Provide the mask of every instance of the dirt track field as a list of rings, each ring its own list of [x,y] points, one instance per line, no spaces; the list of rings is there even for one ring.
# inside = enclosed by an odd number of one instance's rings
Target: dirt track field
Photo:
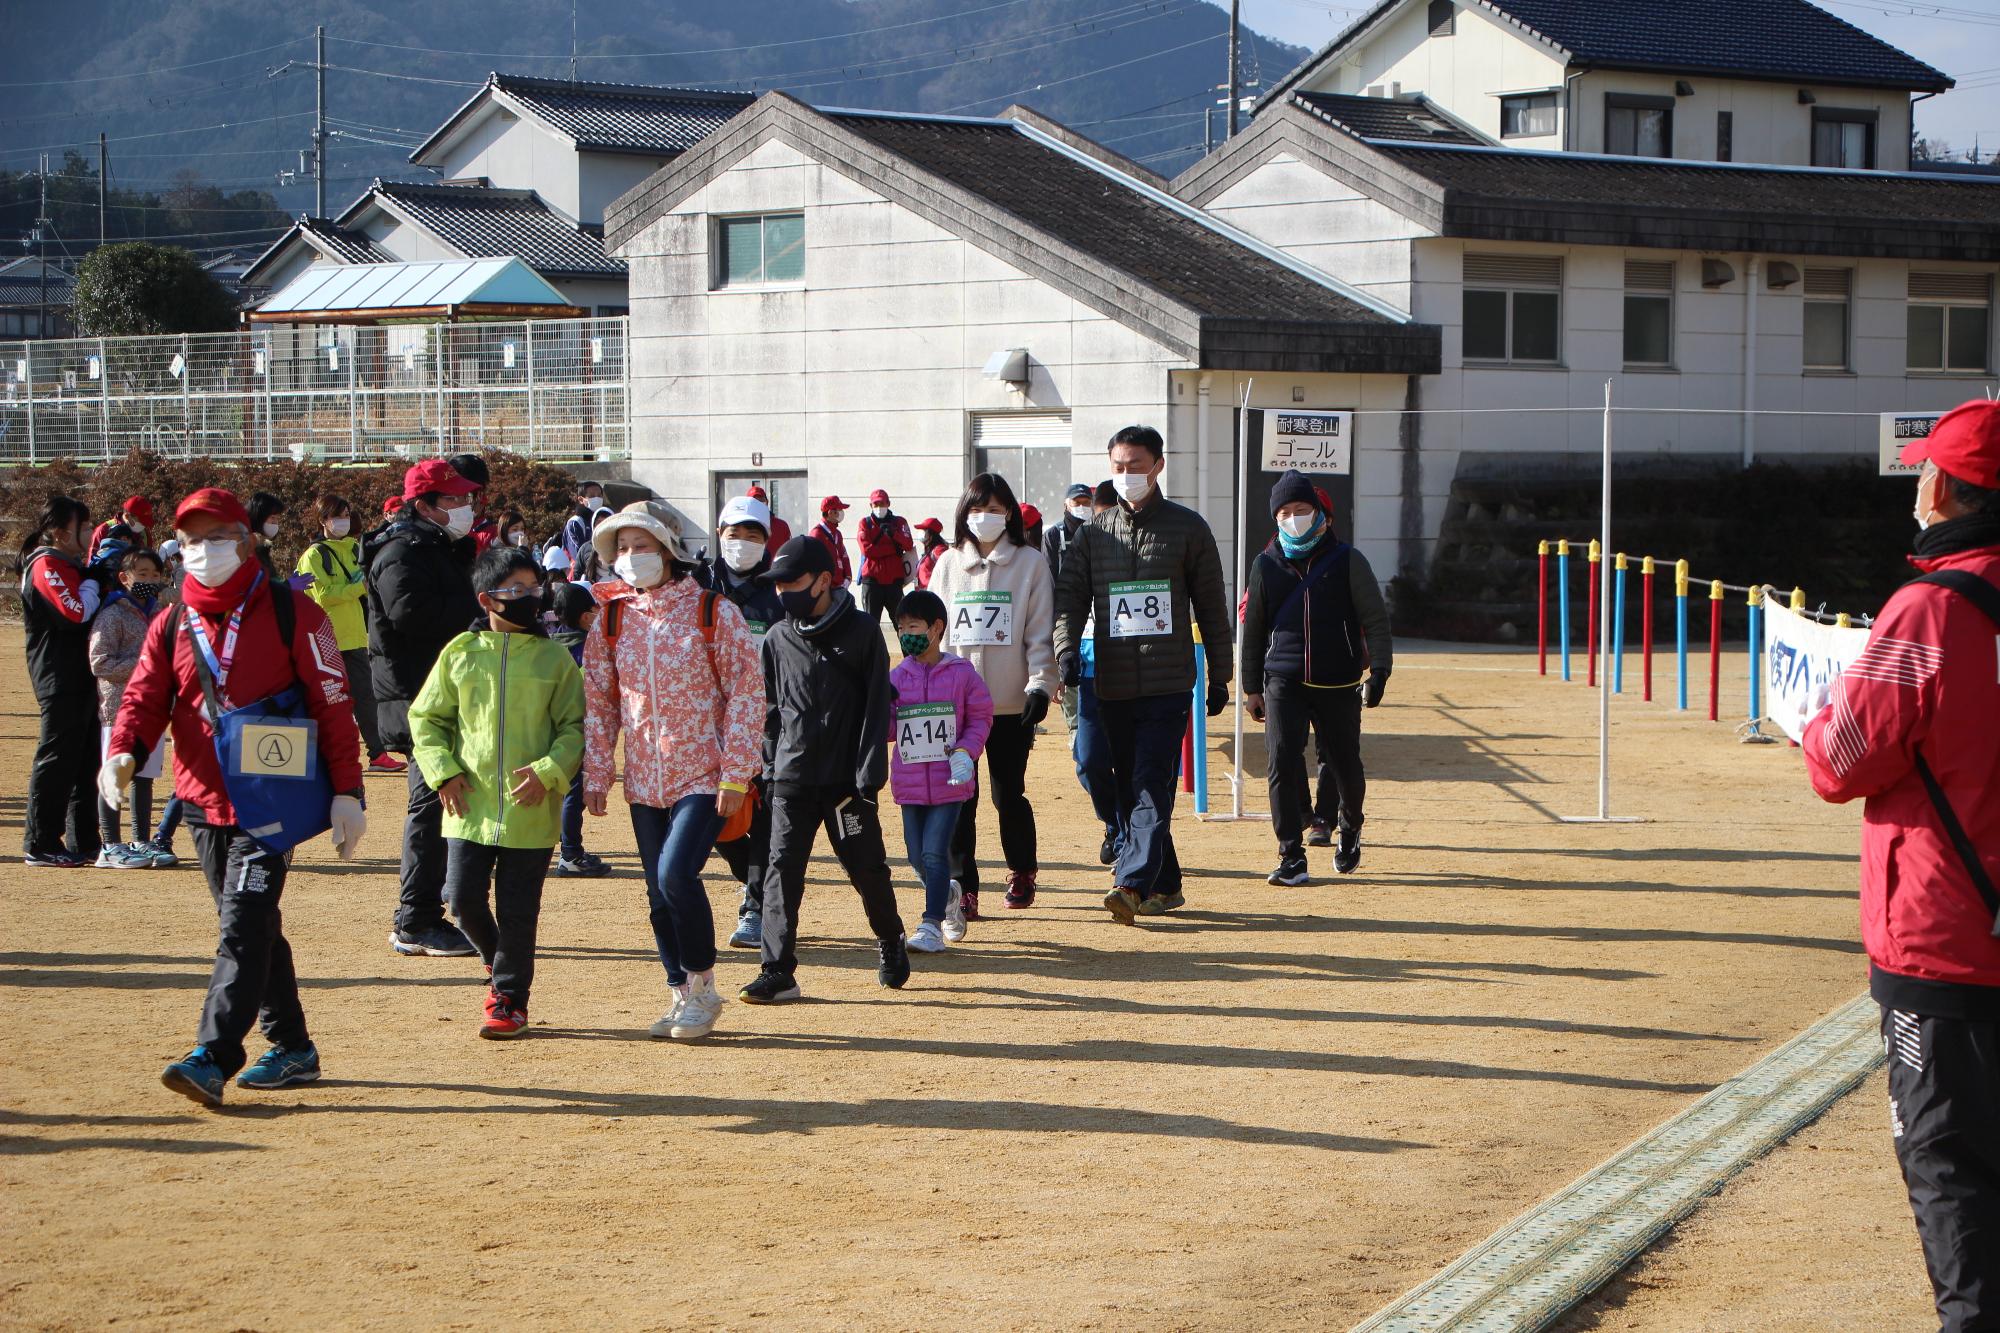
[[[301,856],[285,901],[326,1080],[202,1113],[157,1085],[158,1069],[190,1045],[213,945],[213,913],[193,870],[18,872],[0,897],[0,1324],[37,1327],[601,1326],[1344,1328],[1863,987],[1853,896],[1856,813],[1818,804],[1788,749],[1739,747],[1728,729],[1620,699],[1617,807],[1651,822],[1602,828],[1552,821],[1594,807],[1595,703],[1588,691],[1536,679],[1531,655],[1407,652],[1369,728],[1370,822],[1362,872],[1300,889],[1271,888],[1268,825],[1176,823],[1191,882],[1185,911],[1135,930],[1109,923],[1088,809],[1070,776],[1059,722],[1037,750],[1029,784],[1042,816],[1044,895],[1033,911],[1000,914],[894,994],[878,989],[858,905],[824,859],[807,894],[802,1004],[774,1010],[730,1004],[714,1040],[687,1048],[645,1038],[665,999],[624,821],[592,823],[616,878],[550,882],[530,1038],[507,1045],[474,1039],[481,988],[476,960],[400,959],[387,949],[401,780],[370,778],[373,826],[359,863],[338,865],[322,843]],[[1595,1327],[1778,1328],[1809,1299],[1819,1327],[1922,1327],[1929,1301],[1872,1083],[1805,1136],[1844,1145],[1833,1189],[1876,1231],[1850,1264],[1808,1217],[1826,1204],[1809,1148],[1787,1147],[1711,1205],[1667,1252],[1669,1281],[1628,1290]],[[19,673],[0,696],[1,808],[16,829],[37,714]],[[1735,1283],[1729,1270],[1746,1250],[1765,1257],[1771,1282]],[[754,955],[729,954],[720,977],[730,993],[753,973]],[[734,900],[718,859],[709,886],[724,913]],[[1817,1270],[1842,1276],[1837,1288],[1786,1285]],[[907,920],[920,894],[896,855]],[[19,631],[5,632],[0,660],[19,661]]]

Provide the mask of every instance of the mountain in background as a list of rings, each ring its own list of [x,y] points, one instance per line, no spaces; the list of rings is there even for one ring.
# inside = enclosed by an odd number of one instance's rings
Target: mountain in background
[[[521,0],[501,6],[466,0],[334,0],[279,6],[260,0],[87,0],[81,5],[15,7],[0,60],[0,172],[33,171],[43,150],[57,171],[68,147],[95,163],[97,132],[108,134],[111,184],[141,194],[185,187],[189,170],[226,193],[267,189],[288,213],[312,211],[312,182],[294,177],[313,126],[313,24],[327,28],[328,211],[337,215],[375,176],[425,179],[406,154],[494,71],[562,77],[571,73],[571,6],[568,0]],[[584,80],[763,90],[779,87],[813,104],[986,115],[1019,100],[1168,175],[1202,154],[1206,109],[1220,137],[1227,13],[1206,0],[774,0],[620,4],[579,0],[575,76]],[[175,220],[194,249],[261,242],[275,233],[218,210],[210,227],[183,208]],[[1274,82],[1306,53],[1245,30],[1240,61],[1247,84]],[[0,255],[8,251],[33,218],[17,203],[0,205]]]

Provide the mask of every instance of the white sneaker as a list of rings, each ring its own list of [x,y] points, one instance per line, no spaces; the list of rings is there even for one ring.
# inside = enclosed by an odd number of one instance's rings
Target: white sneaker
[[[698,1040],[713,1031],[725,1000],[716,989],[711,977],[691,976],[685,997],[671,1026],[669,1034],[673,1040],[687,1041]]]
[[[910,951],[931,954],[943,952],[947,946],[946,938],[937,924],[926,920],[920,923],[916,929],[907,936],[906,946]]]
[[[959,881],[953,879],[950,883],[950,895],[942,930],[944,940],[955,943],[965,939],[967,928],[964,912],[962,891]]]
[[[672,1034],[672,1030],[687,1001],[688,984],[670,987],[672,998],[667,1011],[649,1027],[649,1033],[654,1038],[669,1038]]]

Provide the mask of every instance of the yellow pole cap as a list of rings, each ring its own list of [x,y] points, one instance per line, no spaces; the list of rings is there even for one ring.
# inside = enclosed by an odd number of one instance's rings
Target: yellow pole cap
[[[1761,585],[1753,585],[1747,590],[1746,601],[1747,605],[1754,607],[1761,605],[1763,600],[1763,590]]]
[[[1710,600],[1715,601],[1724,600],[1725,592],[1723,583],[1720,579],[1711,581]]]
[[[1792,611],[1801,613],[1805,608],[1805,595],[1803,589],[1796,586],[1791,592],[1789,606]]]
[[[1852,628],[1852,618],[1850,614],[1846,613],[1838,613],[1836,620],[1836,627],[1841,628]]]
[[[1625,571],[1629,569],[1627,555],[1621,552],[1616,554],[1614,558],[1614,566],[1617,571]]]
[[[1588,551],[1588,560],[1593,563],[1601,561],[1602,556],[1601,547],[1598,539],[1592,539],[1589,544]]]
[[[1675,562],[1676,593],[1679,596],[1684,597],[1688,595],[1690,586],[1690,569],[1689,562],[1685,559],[1680,559]]]
[[[1550,553],[1550,543],[1546,540],[1542,540],[1538,542],[1537,554],[1544,557]]]
[[[1642,560],[1642,574],[1649,576],[1655,574],[1655,558],[1650,556],[1645,556]]]
[[[1566,539],[1559,539],[1557,543],[1557,553],[1562,556],[1566,556],[1569,554],[1570,542]]]

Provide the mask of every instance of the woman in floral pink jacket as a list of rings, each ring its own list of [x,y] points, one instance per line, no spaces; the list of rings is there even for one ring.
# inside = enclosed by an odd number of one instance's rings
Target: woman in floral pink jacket
[[[714,985],[715,933],[710,904],[700,877],[721,822],[740,807],[762,762],[764,687],[757,643],[735,605],[700,588],[674,518],[640,501],[598,525],[592,546],[618,579],[595,586],[600,612],[585,644],[586,744],[583,784],[586,807],[593,816],[605,814],[619,732],[625,739],[624,786],[645,874],[652,926],[674,996],[669,1010],[650,1028],[653,1036],[694,1041],[713,1030],[723,1000]]]

